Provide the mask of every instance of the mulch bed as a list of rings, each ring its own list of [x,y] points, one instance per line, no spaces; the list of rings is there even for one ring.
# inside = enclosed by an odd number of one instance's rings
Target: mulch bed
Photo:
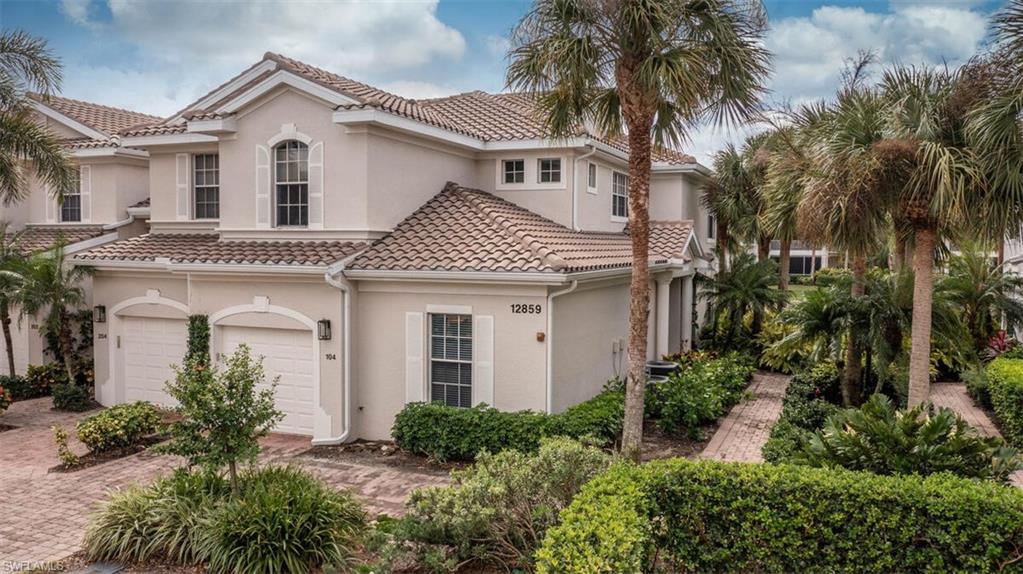
[[[167,435],[152,435],[142,439],[140,444],[129,447],[109,450],[97,453],[91,452],[79,457],[77,464],[69,467],[59,464],[47,470],[48,472],[57,473],[65,473],[76,472],[94,466],[133,455],[140,452],[145,451],[149,447],[169,439]]]
[[[678,457],[693,458],[699,455],[707,445],[720,425],[724,417],[716,421],[703,425],[699,429],[698,438],[693,439],[684,434],[669,434],[660,429],[656,422],[646,421],[644,425],[642,460],[647,461]]]
[[[315,446],[297,455],[315,459],[376,465],[426,474],[445,476],[453,469],[463,468],[470,463],[440,462],[401,450],[392,441],[372,441],[359,440],[335,446]]]

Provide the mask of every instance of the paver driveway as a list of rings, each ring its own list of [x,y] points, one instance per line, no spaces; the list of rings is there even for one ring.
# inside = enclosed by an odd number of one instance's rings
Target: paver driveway
[[[790,380],[789,376],[765,372],[756,372],[748,389],[753,397],[734,406],[699,457],[727,461],[750,462],[762,462],[761,449],[768,439],[771,429],[780,417],[785,390]]]
[[[78,453],[85,453],[85,447],[74,438],[74,423],[92,413],[59,413],[51,410],[51,398],[42,398],[13,404],[0,418],[0,423],[19,427],[0,433],[0,572],[15,571],[43,561],[56,561],[78,551],[89,514],[109,490],[135,483],[146,483],[180,465],[181,459],[169,456],[158,456],[145,452],[70,473],[51,473],[47,471],[58,463],[50,429],[53,424],[62,424],[72,436],[71,447]],[[307,438],[274,434],[263,441],[262,462],[294,462],[304,466],[337,488],[350,488],[364,501],[370,513],[401,513],[407,493],[419,486],[445,483],[447,477],[368,464],[313,460],[295,456],[310,447]]]

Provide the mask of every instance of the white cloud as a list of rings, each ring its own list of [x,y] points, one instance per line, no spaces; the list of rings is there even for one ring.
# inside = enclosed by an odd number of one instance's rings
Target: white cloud
[[[488,53],[492,56],[500,58],[503,60],[506,57],[511,45],[509,38],[498,35],[489,35],[484,38],[484,44]]]

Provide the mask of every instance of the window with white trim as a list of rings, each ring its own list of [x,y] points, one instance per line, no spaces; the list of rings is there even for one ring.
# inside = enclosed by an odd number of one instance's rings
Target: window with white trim
[[[300,141],[289,140],[275,147],[275,225],[279,227],[308,227],[309,205],[309,147]]]
[[[538,160],[538,183],[557,183],[561,181],[561,158],[542,158]]]
[[[708,226],[707,237],[710,239],[715,239],[716,229],[716,217],[712,214],[708,214],[707,220]]]
[[[597,164],[593,162],[588,162],[588,188],[593,189],[597,189]]]
[[[612,216],[624,218],[628,216],[628,177],[625,173],[617,172],[613,172],[612,187]]]
[[[503,178],[503,183],[507,184],[524,183],[524,160],[520,159],[515,160],[502,160]]]
[[[471,315],[449,314],[430,314],[430,363],[429,368],[430,402],[439,402],[454,407],[468,408],[472,406],[473,348],[473,323]]]
[[[219,154],[198,154],[193,157],[194,174],[193,181],[194,219],[219,219]]]
[[[72,182],[62,195],[60,207],[60,221],[65,222],[81,222],[82,218],[82,209],[81,182],[80,171],[75,170]]]

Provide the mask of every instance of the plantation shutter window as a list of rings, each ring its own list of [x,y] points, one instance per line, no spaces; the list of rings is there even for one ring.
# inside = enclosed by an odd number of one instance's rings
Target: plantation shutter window
[[[453,407],[468,408],[472,406],[473,374],[473,319],[471,315],[449,314],[429,314],[429,342],[430,354],[429,377],[431,402],[439,402]]]

